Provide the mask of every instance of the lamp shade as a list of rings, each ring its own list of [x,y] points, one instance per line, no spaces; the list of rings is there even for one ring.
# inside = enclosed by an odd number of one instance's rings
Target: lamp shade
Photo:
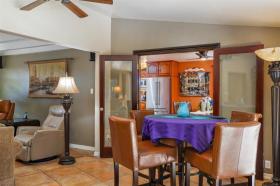
[[[280,61],[280,47],[277,47],[273,48],[268,48],[262,49],[255,51],[256,55],[262,59],[266,61],[271,62]]]
[[[53,92],[53,93],[58,94],[72,94],[79,93],[79,91],[76,85],[75,81],[73,77],[69,77],[68,76],[64,77],[60,77],[58,85],[54,91]]]

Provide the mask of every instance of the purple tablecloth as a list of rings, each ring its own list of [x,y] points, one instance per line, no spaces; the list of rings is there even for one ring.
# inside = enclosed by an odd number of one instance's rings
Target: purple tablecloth
[[[164,115],[166,116],[158,115],[152,116],[145,116],[144,123],[142,133],[143,139],[150,139],[154,142],[162,138],[169,138],[187,142],[193,146],[197,151],[202,152],[208,149],[210,146],[214,136],[214,129],[217,122],[228,122],[228,119],[218,119],[205,116],[192,116],[189,118],[179,118],[173,115]]]

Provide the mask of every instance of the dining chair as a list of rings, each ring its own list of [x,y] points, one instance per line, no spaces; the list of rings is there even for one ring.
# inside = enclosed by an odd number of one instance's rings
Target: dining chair
[[[166,146],[156,146],[149,141],[143,141],[139,142],[137,139],[136,127],[135,120],[111,116],[109,119],[111,135],[112,143],[112,147],[114,166],[114,185],[119,186],[119,166],[120,164],[129,169],[133,172],[133,177],[132,186],[138,186],[138,176],[148,178],[138,171],[149,169],[149,182],[153,182],[153,177],[155,173],[155,169],[160,166],[168,164],[171,168],[171,173],[170,180],[172,186],[176,186],[176,166],[175,168],[176,153],[174,149]]]
[[[154,110],[132,110],[131,109],[130,114],[131,119],[134,119],[136,123],[137,136],[138,140],[142,141],[142,129],[144,121],[145,116],[152,115],[154,115]]]
[[[198,168],[202,173],[208,175],[214,179],[214,185],[221,185],[221,180],[223,179],[241,177],[248,177],[248,185],[253,186],[255,185],[255,179],[257,150],[259,134],[261,124],[257,122],[232,122],[228,124],[218,123],[215,129],[215,133],[214,137],[213,146],[208,150],[202,153],[197,152],[191,148],[187,148],[185,155],[186,163],[185,168],[186,172],[185,183],[186,186],[190,186],[190,170],[191,166]],[[199,178],[199,185],[203,185],[203,178],[200,173]]]
[[[237,111],[232,111],[231,114],[231,122],[245,122],[254,121],[258,122],[262,117],[262,114],[256,113],[252,113]]]
[[[248,122],[253,121],[257,122],[262,118],[262,114],[257,113],[253,113],[237,111],[232,111],[231,114],[231,122]],[[231,184],[234,184],[235,182],[234,178],[229,179],[231,180]]]

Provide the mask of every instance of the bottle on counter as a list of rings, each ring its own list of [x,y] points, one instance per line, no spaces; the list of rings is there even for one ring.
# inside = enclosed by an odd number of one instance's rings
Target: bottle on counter
[[[24,119],[28,119],[28,114],[29,113],[25,112],[23,117]]]

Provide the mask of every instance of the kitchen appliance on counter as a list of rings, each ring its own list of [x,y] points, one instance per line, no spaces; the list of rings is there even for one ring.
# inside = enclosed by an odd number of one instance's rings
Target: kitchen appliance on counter
[[[170,112],[170,78],[168,77],[155,77],[151,78],[146,78],[147,84],[146,104],[146,109],[153,109],[155,112],[155,114],[169,114]]]

